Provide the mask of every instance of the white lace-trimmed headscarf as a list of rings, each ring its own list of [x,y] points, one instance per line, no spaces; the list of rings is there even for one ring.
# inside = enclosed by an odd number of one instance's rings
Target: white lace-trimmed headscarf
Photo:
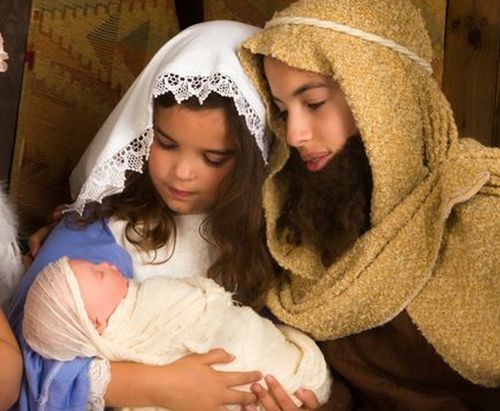
[[[246,38],[260,30],[256,27],[234,21],[213,21],[196,25],[184,30],[169,41],[159,50],[135,81],[107,119],[83,155],[70,177],[71,193],[75,201],[68,209],[81,213],[87,204],[93,202],[101,202],[105,197],[122,192],[125,184],[125,173],[130,170],[140,172],[148,156],[153,134],[153,98],[171,92],[178,104],[196,95],[201,105],[211,92],[231,98],[239,115],[244,117],[247,127],[254,137],[266,164],[269,150],[269,142],[266,131],[265,109],[257,91],[243,70],[237,56],[238,47]]]

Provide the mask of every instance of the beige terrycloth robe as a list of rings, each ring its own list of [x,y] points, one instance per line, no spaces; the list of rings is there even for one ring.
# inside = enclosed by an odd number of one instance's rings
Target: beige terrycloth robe
[[[500,387],[500,149],[486,148],[471,139],[459,139],[450,106],[434,80],[415,62],[391,48],[333,30],[301,24],[285,24],[267,28],[244,42],[240,54],[243,64],[258,86],[268,108],[270,125],[276,136],[270,161],[271,173],[264,187],[264,204],[267,220],[267,236],[271,253],[288,274],[280,286],[271,291],[267,302],[274,314],[286,323],[303,330],[319,340],[333,339],[357,333],[388,322],[405,309],[420,331],[449,365],[469,381],[489,387]],[[353,247],[329,267],[323,267],[317,251],[309,243],[292,248],[276,230],[276,224],[289,185],[281,171],[289,155],[285,139],[285,125],[270,101],[268,88],[263,77],[262,55],[273,56],[293,67],[333,77],[344,91],[361,134],[371,166],[374,184],[371,209],[371,229],[356,241]],[[301,16],[336,22],[389,39],[409,49],[427,61],[431,61],[431,45],[420,14],[410,1],[374,0],[308,0],[297,2],[274,16]]]
[[[227,371],[245,371],[260,370],[264,375],[273,374],[290,394],[302,387],[312,389],[321,402],[326,402],[329,396],[331,381],[327,365],[321,352],[312,339],[301,332],[288,326],[276,326],[270,321],[261,317],[249,307],[235,306],[230,294],[212,280],[199,277],[186,278],[181,280],[160,276],[149,278],[139,285],[131,279],[126,297],[122,300],[109,319],[107,328],[100,334],[96,331],[86,313],[77,281],[65,256],[43,270],[30,289],[26,302],[23,330],[26,340],[31,347],[45,357],[62,361],[71,360],[78,356],[103,358],[113,361],[129,361],[157,365],[165,365],[192,353],[204,353],[213,348],[221,347],[236,357],[231,363],[214,365],[215,369]],[[240,410],[241,406],[226,406],[230,410]],[[239,389],[249,390],[248,385]]]

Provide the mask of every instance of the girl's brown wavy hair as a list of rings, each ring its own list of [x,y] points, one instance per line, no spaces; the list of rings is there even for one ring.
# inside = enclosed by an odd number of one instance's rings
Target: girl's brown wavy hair
[[[246,126],[245,119],[238,115],[232,99],[211,93],[201,106],[195,96],[180,104],[191,110],[198,110],[222,108],[225,113],[231,135],[235,143],[235,165],[233,170],[221,184],[214,207],[208,211],[207,217],[200,228],[201,234],[208,241],[213,243],[220,249],[220,255],[208,270],[208,277],[216,279],[226,290],[235,292],[235,297],[239,302],[258,308],[262,307],[267,290],[271,287],[274,276],[274,266],[265,243],[265,226],[261,203],[261,190],[265,174],[265,165],[254,138]],[[154,188],[145,162],[142,173],[129,172],[124,191],[106,199],[87,216],[86,223],[102,218],[113,217],[127,221],[125,234],[128,240],[145,251],[154,251],[166,245],[172,237],[175,248],[176,232],[174,218],[175,213],[166,206]],[[168,93],[155,98],[154,104],[166,108],[177,104],[172,94]]]

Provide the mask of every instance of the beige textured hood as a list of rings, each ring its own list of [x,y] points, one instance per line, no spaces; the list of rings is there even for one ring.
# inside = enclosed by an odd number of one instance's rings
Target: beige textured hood
[[[436,83],[423,66],[432,59],[431,43],[419,12],[410,1],[370,0],[308,0],[297,2],[274,16],[269,27],[253,36],[243,44],[240,55],[243,64],[258,86],[268,108],[270,125],[276,136],[270,161],[271,173],[263,189],[269,247],[276,260],[289,274],[280,287],[270,293],[269,304],[274,313],[284,321],[308,332],[319,339],[336,338],[365,330],[387,322],[406,308],[421,331],[448,363],[469,380],[491,386],[500,385],[500,247],[500,150],[485,148],[471,140],[459,140],[450,107]],[[275,230],[288,182],[280,172],[289,155],[285,140],[285,126],[269,98],[269,91],[262,73],[262,55],[275,57],[291,66],[333,77],[344,91],[361,134],[372,170],[374,187],[372,196],[371,229],[356,242],[352,249],[330,267],[324,268],[314,248],[308,244],[292,248]],[[311,18],[347,26],[349,33],[308,25]],[[303,22],[278,23],[278,18],[299,16]],[[371,35],[369,40],[359,38],[360,32]],[[385,40],[385,44],[377,43],[379,37]],[[475,255],[470,248],[481,251]]]

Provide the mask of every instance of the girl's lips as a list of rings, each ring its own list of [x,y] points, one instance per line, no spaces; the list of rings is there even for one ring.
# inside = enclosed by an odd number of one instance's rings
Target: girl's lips
[[[169,190],[170,192],[175,198],[184,199],[192,195],[192,192],[187,191],[179,190],[173,187],[169,187]]]
[[[316,172],[319,171],[324,168],[329,161],[331,159],[332,155],[331,153],[327,153],[313,156],[309,156],[304,159],[303,160],[308,170],[312,172]]]

